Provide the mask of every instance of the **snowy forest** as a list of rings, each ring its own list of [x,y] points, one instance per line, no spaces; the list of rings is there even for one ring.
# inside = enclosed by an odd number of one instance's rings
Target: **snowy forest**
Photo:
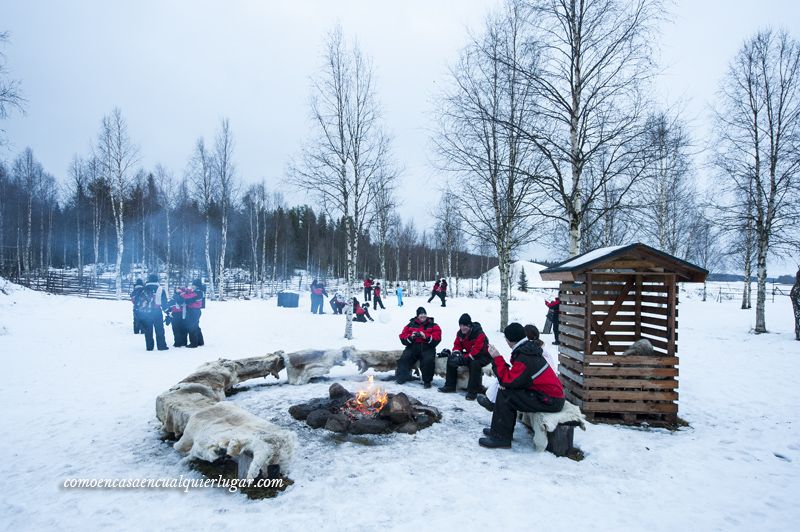
[[[506,324],[512,262],[533,242],[548,248],[559,261],[596,248],[640,241],[714,272],[740,273],[746,279],[741,308],[752,307],[751,280],[756,281],[756,331],[763,331],[768,259],[779,257],[798,260],[800,249],[800,44],[796,37],[780,29],[761,29],[747,38],[729,64],[707,118],[713,138],[693,138],[679,104],[656,100],[652,87],[658,72],[656,53],[663,4],[657,0],[562,2],[507,0],[465,44],[436,96],[437,130],[431,134],[432,179],[440,199],[423,221],[401,216],[395,191],[404,184],[403,163],[394,157],[390,123],[385,123],[375,82],[375,59],[337,26],[321,39],[323,61],[311,77],[309,134],[277,181],[259,181],[237,171],[235,125],[222,118],[213,139],[197,138],[184,168],[141,167],[141,154],[121,109],[115,107],[99,118],[95,142],[89,149],[77,150],[68,168],[46,168],[36,159],[36,146],[26,147],[0,161],[0,274],[23,283],[54,268],[76,270],[79,277],[97,277],[99,269],[115,272],[118,297],[133,277],[157,271],[182,280],[200,272],[215,298],[224,298],[225,276],[245,274],[252,283],[277,282],[300,269],[315,277],[341,279],[351,285],[368,275],[392,281],[474,278],[497,264],[501,270],[501,324]],[[7,65],[13,62],[13,38],[0,32],[0,119],[27,110],[23,81],[8,75]],[[311,205],[287,205],[282,196],[287,187],[308,193]]]

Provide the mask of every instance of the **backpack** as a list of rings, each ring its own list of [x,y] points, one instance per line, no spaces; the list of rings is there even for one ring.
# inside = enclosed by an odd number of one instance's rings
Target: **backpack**
[[[146,313],[156,310],[161,310],[160,301],[161,303],[161,296],[163,292],[163,288],[159,286],[153,290],[146,286],[138,295],[136,302],[136,307],[138,311]]]

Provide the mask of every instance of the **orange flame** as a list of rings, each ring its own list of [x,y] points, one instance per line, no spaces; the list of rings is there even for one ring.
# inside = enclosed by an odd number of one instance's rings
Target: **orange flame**
[[[371,374],[368,378],[368,383],[366,388],[358,391],[355,397],[347,401],[342,409],[351,417],[362,416],[372,416],[376,414],[385,406],[388,401],[388,394],[381,387],[374,387],[373,377]]]

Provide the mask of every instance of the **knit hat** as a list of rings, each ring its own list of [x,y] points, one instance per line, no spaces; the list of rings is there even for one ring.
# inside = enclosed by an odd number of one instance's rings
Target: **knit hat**
[[[472,321],[470,315],[466,313],[463,313],[459,319],[458,324],[461,325],[471,325]]]
[[[514,322],[508,325],[504,330],[504,336],[508,341],[516,343],[527,337],[526,336],[524,328],[520,323]]]
[[[197,278],[192,281],[192,285],[197,287],[200,288],[202,287],[202,283],[200,279],[198,278]]]
[[[418,315],[423,314],[427,315],[427,313],[424,307],[418,307],[416,311],[416,316],[420,316]]]
[[[148,283],[156,283],[159,281],[158,276],[157,274],[150,274],[147,279]]]
[[[143,280],[140,278],[135,280],[135,286],[143,286],[144,284]]]

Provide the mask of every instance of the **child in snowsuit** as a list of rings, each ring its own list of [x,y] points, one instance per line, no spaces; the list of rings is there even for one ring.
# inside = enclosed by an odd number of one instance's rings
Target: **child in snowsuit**
[[[382,301],[382,289],[379,281],[374,288],[374,297],[373,306],[377,311],[379,305],[382,309],[386,309]]]

